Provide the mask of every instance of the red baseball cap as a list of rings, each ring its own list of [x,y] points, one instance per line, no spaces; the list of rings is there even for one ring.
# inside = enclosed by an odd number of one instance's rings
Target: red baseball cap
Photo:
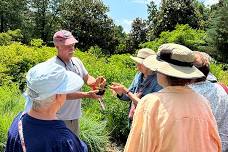
[[[56,32],[53,37],[53,41],[55,45],[70,45],[75,43],[79,43],[78,42],[75,38],[70,31],[65,30],[61,30],[57,32]]]

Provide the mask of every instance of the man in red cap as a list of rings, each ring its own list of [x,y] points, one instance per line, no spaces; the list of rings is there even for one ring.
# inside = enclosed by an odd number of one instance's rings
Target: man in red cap
[[[53,37],[54,44],[57,50],[57,56],[54,57],[50,59],[50,61],[58,64],[64,67],[68,70],[73,72],[79,75],[84,81],[87,85],[91,87],[97,84],[97,82],[101,80],[98,78],[96,79],[88,73],[88,72],[80,59],[76,57],[72,57],[75,49],[75,44],[78,43],[78,42],[72,34],[71,32],[65,30],[61,30],[57,32],[56,32]],[[79,91],[74,93],[70,94],[67,95],[67,100],[65,103],[58,112],[57,115],[59,119],[64,120],[68,128],[72,130],[78,137],[79,134],[79,119],[81,115],[81,98],[87,98],[98,99],[102,96],[95,94],[99,91],[95,90],[97,91],[82,92],[80,89]]]

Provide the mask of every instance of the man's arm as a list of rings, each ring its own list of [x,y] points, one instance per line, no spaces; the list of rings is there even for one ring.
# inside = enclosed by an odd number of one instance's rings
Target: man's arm
[[[95,94],[99,91],[97,90],[92,90],[94,91],[82,92],[76,92],[68,94],[67,95],[66,99],[69,100],[71,100],[83,98],[90,98],[97,99],[102,97],[98,95]]]
[[[80,92],[76,92],[69,94],[67,94],[67,100],[71,100],[85,98],[91,98],[96,99],[101,98],[101,96],[96,94],[99,90],[91,90],[93,91],[84,92],[78,91]],[[83,79],[86,84],[92,88],[95,89],[97,89],[93,87],[96,86],[96,79],[92,76],[88,74],[84,76]]]
[[[96,85],[96,79],[92,76],[88,74],[84,76],[83,79],[86,84],[91,87],[94,87],[92,86]]]

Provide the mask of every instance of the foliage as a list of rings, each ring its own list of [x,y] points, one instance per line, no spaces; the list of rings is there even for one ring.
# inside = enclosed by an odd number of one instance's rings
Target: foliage
[[[0,45],[8,45],[14,42],[14,41],[18,41],[20,42],[23,37],[22,33],[21,35],[21,30],[17,29],[13,31],[12,30],[8,30],[8,31],[4,33],[0,33]]]
[[[8,130],[14,118],[21,110],[23,106],[22,97],[21,99],[20,92],[17,85],[13,84],[14,85],[5,85],[0,87],[0,126],[0,151],[3,151],[4,148],[6,143],[7,133]]]
[[[96,46],[89,47],[91,48],[87,51],[90,53],[94,55],[95,56],[97,57],[95,58],[98,58],[102,56],[103,56],[102,51],[100,47],[96,45]]]
[[[32,39],[30,43],[31,46],[37,47],[41,47],[43,43],[43,40],[41,39]]]
[[[103,3],[101,0],[67,0],[62,3],[60,7],[61,9],[60,13],[62,21],[62,27],[67,29],[73,32],[73,34],[77,36],[79,40],[78,48],[86,50],[89,49],[91,45],[92,46],[98,45],[103,51],[103,53],[108,54],[112,54],[114,51],[115,47],[118,43],[118,39],[116,38],[115,37],[115,26],[112,19],[109,18],[106,13],[107,13],[108,9]]]
[[[31,37],[36,38],[41,38],[44,42],[48,43],[52,38],[54,31],[55,33],[56,28],[59,28],[59,16],[58,18],[59,13],[59,9],[60,1],[62,0],[28,0],[27,6],[28,5],[30,9],[28,11],[26,15],[27,18],[32,18],[29,20],[27,20],[29,25],[31,29],[30,30]]]
[[[211,15],[210,7],[205,7],[205,6],[202,2],[196,1],[194,1],[195,5],[195,9],[196,7],[195,11],[197,12],[195,12],[198,19],[198,23],[199,29],[205,30],[207,29],[210,22],[209,19]]]
[[[214,48],[214,54],[213,54],[216,58],[218,60],[228,63],[228,50],[227,52],[228,44],[228,4],[228,0],[220,1],[220,3],[218,4],[216,9],[215,7],[214,14],[211,20],[211,24],[209,30],[207,31],[208,35],[209,35],[207,40],[208,40],[210,46]]]
[[[27,8],[26,9],[26,4],[27,0],[10,0],[12,1],[5,0],[1,0],[0,3],[0,32],[5,32],[11,29],[16,29],[21,28],[21,27],[23,23],[24,16],[23,15]]]
[[[215,75],[217,79],[218,77],[218,81],[223,83],[227,85],[228,85],[228,70],[224,71],[223,70],[224,64],[218,63],[214,64],[216,63],[212,64],[210,64],[210,70],[213,74],[214,75]]]
[[[161,6],[158,11],[156,5],[152,2],[147,6],[149,15],[148,18],[149,27],[149,31],[147,36],[148,40],[152,40],[158,36],[159,36],[162,31],[170,31],[174,30],[175,26],[178,24],[187,24],[191,27],[194,28],[198,28],[204,26],[203,21],[207,19],[205,14],[201,10],[205,8],[202,4],[199,8],[199,3],[194,0],[164,0],[161,2]]]
[[[128,109],[127,111],[129,104],[128,106],[128,102],[123,103],[124,101],[122,102],[115,98],[112,97],[108,99],[112,101],[112,106],[109,106],[107,110],[108,122],[109,130],[111,133],[112,140],[116,140],[118,144],[119,143],[125,143],[126,141],[130,130],[128,124]]]
[[[120,54],[127,53],[126,45],[126,41],[127,35],[123,30],[123,27],[121,26],[115,26],[114,29],[114,36],[117,40],[119,43],[119,45],[118,43],[116,47],[115,45],[115,50],[114,54]]]
[[[99,104],[96,100],[88,99],[84,99],[82,103],[83,104],[84,114],[81,120],[81,138],[89,144],[92,151],[105,151],[104,149],[110,142],[109,134],[112,140],[121,141],[125,142],[129,131],[127,127],[127,120],[128,104],[121,102],[110,94],[112,93],[107,89],[104,98],[106,109],[105,111],[100,111]],[[0,79],[3,89],[10,93],[11,85],[16,85],[15,90],[19,93],[17,94],[8,95],[7,102],[10,100],[14,101],[14,99],[20,97],[20,90],[25,84],[25,76],[28,69],[38,63],[46,60],[55,54],[55,48],[47,47],[30,47],[17,43],[15,43],[8,46],[0,46],[0,58],[2,59],[0,62],[0,70],[4,71]],[[83,52],[76,50],[76,55],[82,60],[90,74],[96,77],[102,75],[107,78],[107,83],[115,82],[119,82],[127,86],[129,85],[135,73],[134,62],[129,58],[129,54],[118,55],[114,55],[108,58],[104,57],[98,57],[88,52]],[[2,123],[0,130],[2,130],[2,143],[4,143],[6,139],[6,134],[12,120],[23,107],[12,104],[19,109],[13,112],[5,112],[0,119]],[[2,106],[0,103],[0,107],[9,107],[8,111],[14,111],[10,107],[13,107],[2,102]],[[0,96],[5,97],[1,94],[8,94],[0,91]],[[7,85],[9,89],[3,88]],[[85,86],[84,90],[89,90]],[[10,117],[8,113],[12,114]]]
[[[109,136],[106,127],[106,121],[102,121],[96,118],[96,114],[93,116],[88,112],[83,115],[82,119],[80,119],[80,138],[84,141],[86,141],[86,143],[88,146],[90,151],[95,152],[101,152],[105,151],[107,146],[109,143]]]
[[[0,76],[0,77],[4,79],[0,79],[0,84],[5,84],[10,82],[14,82],[18,83],[21,90],[23,90],[25,86],[25,75],[28,70],[33,66],[38,63],[46,60],[55,54],[55,49],[53,48],[46,47],[40,48],[34,47],[34,48],[22,45],[19,43],[14,43],[8,46],[0,46],[0,59],[1,57],[0,63],[1,67],[0,69],[2,72]]]
[[[147,40],[150,41],[154,40],[156,38],[155,33],[155,29],[157,21],[157,17],[159,12],[156,5],[154,1],[152,1],[148,4],[147,5],[148,18],[147,22],[148,28],[147,36]]]
[[[127,44],[128,43],[126,50],[127,48],[128,52],[132,52],[131,53],[135,50],[139,48],[139,44],[145,42],[146,40],[146,31],[147,33],[146,26],[146,22],[139,18],[137,18],[133,21],[132,25],[132,29],[130,33],[129,32],[128,40]]]
[[[152,49],[156,51],[160,45],[161,45],[164,43],[175,43],[184,45],[188,47],[193,50],[199,50],[202,46],[206,45],[205,39],[206,35],[205,31],[201,30],[197,30],[193,29],[188,25],[177,25],[173,31],[169,32],[170,31],[162,32],[159,37],[160,38],[156,38],[154,41],[148,42],[145,43],[140,45],[140,47],[147,47]]]

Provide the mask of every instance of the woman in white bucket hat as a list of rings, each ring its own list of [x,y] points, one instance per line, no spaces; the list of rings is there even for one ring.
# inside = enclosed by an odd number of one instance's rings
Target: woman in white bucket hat
[[[176,152],[221,152],[221,143],[215,120],[207,100],[203,97],[195,92],[187,86],[193,79],[203,77],[204,75],[197,68],[193,66],[194,56],[191,50],[184,46],[176,44],[164,44],[159,47],[157,56],[151,56],[144,60],[143,64],[151,70],[157,71],[158,83],[165,88],[156,93],[149,94],[142,98],[137,107],[131,130],[125,147],[125,152],[159,152],[163,151]]]
[[[27,152],[25,151],[34,152],[67,152],[87,152],[87,146],[72,132],[68,129],[63,121],[58,119],[56,115],[57,112],[64,103],[66,98],[66,93],[71,93],[77,91],[81,88],[84,83],[82,79],[76,74],[70,71],[66,71],[65,67],[49,62],[44,62],[35,66],[29,70],[26,77],[27,85],[27,91],[26,100],[32,100],[32,106],[31,110],[27,113],[19,113],[17,117],[14,120],[9,130],[7,143],[5,151],[7,152],[11,152],[15,151],[20,152]]]

